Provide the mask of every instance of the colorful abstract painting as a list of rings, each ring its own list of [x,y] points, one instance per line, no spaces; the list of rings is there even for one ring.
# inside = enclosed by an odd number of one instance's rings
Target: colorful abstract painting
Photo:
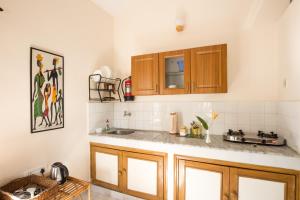
[[[62,128],[64,127],[64,57],[59,55],[35,48],[30,48],[30,57],[31,91],[31,132],[33,133],[50,130]]]

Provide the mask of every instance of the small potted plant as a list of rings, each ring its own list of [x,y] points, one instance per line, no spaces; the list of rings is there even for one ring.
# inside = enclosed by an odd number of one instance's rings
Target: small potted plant
[[[210,134],[209,126],[208,125],[206,121],[202,118],[198,116],[196,116],[198,120],[202,125],[202,126],[206,131],[206,143],[211,143]],[[212,127],[214,122],[217,118],[219,114],[216,112],[212,112],[210,115],[211,120],[210,127]]]

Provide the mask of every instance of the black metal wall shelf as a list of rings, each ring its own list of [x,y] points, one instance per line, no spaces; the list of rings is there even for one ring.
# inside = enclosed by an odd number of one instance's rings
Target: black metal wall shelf
[[[122,102],[121,98],[119,90],[120,90],[121,83],[121,79],[119,78],[108,78],[104,77],[99,74],[93,74],[89,76],[89,100],[92,101],[107,102],[118,101]],[[92,91],[95,91],[98,96],[99,97],[92,97]],[[98,81],[93,81],[96,80]]]

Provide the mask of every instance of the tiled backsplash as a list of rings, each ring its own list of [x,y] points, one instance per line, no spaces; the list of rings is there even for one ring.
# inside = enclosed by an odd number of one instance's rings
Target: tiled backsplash
[[[114,104],[112,103],[89,103],[89,116],[89,131],[95,131],[95,129],[101,127],[105,127],[105,122],[107,119],[109,120],[111,125],[113,126],[114,110]]]
[[[218,112],[219,116],[213,125],[211,130],[212,134],[224,134],[229,128],[234,129],[242,129],[248,132],[257,132],[258,130],[271,131],[276,131],[287,139],[289,145],[300,153],[300,134],[298,133],[300,129],[300,101],[294,102],[221,102],[190,102],[143,102],[121,103],[89,103],[89,130],[92,131],[99,127],[104,127],[106,119],[110,120],[111,126],[121,128],[125,128],[149,130],[159,130],[168,131],[170,123],[169,116],[170,112],[178,112],[179,116],[179,127],[183,125],[189,125],[191,121],[196,120],[195,116],[198,115],[207,119],[209,115],[212,111]],[[132,116],[124,116],[124,111],[130,112]]]
[[[211,130],[212,134],[223,134],[228,129],[242,129],[246,131],[256,132],[258,130],[277,131],[277,119],[278,117],[277,102],[133,102],[131,103],[124,103],[102,104],[91,103],[90,119],[90,130],[93,130],[97,127],[104,127],[106,118],[113,122],[113,127],[152,130],[161,130],[168,131],[170,125],[169,114],[172,112],[178,112],[179,116],[179,127],[183,125],[189,125],[194,120],[196,121],[195,115],[198,115],[208,120],[208,117],[212,111],[218,112],[219,116],[212,126]],[[130,112],[132,116],[124,116],[124,111]]]
[[[209,117],[212,111],[218,112],[219,116],[211,128],[212,134],[223,134],[228,129],[242,129],[245,131],[270,130],[277,131],[277,108],[276,103],[268,102],[243,103],[231,102],[158,102],[152,103],[146,102],[144,103],[114,103],[114,124],[116,127],[127,128],[153,130],[169,130],[170,123],[169,116],[171,112],[177,112],[179,115],[179,127],[183,125],[188,125],[194,120],[196,121],[195,115],[199,115],[209,121]],[[124,117],[123,114],[125,110],[131,112],[132,116],[128,117]]]

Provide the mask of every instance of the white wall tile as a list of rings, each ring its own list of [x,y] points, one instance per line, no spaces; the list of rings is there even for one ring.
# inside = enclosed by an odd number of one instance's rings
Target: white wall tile
[[[300,101],[290,102],[233,102],[235,101],[225,102],[221,101],[217,102],[191,102],[187,101],[185,102],[147,102],[115,103],[104,104],[98,103],[89,103],[89,130],[93,130],[100,126],[105,126],[105,120],[109,119],[112,125],[116,127],[153,130],[161,130],[168,131],[170,127],[170,112],[178,112],[179,118],[179,127],[183,125],[190,126],[191,121],[197,121],[195,116],[199,115],[210,122],[209,118],[212,111],[217,111],[220,115],[212,127],[212,134],[222,134],[230,128],[235,130],[242,129],[246,132],[248,131],[255,132],[258,130],[273,131],[277,131],[285,136],[294,148],[300,149],[300,133],[297,132],[300,128]],[[123,117],[124,110],[131,112],[131,117]]]
[[[278,112],[278,103],[276,102],[265,102],[265,114],[277,114]]]

